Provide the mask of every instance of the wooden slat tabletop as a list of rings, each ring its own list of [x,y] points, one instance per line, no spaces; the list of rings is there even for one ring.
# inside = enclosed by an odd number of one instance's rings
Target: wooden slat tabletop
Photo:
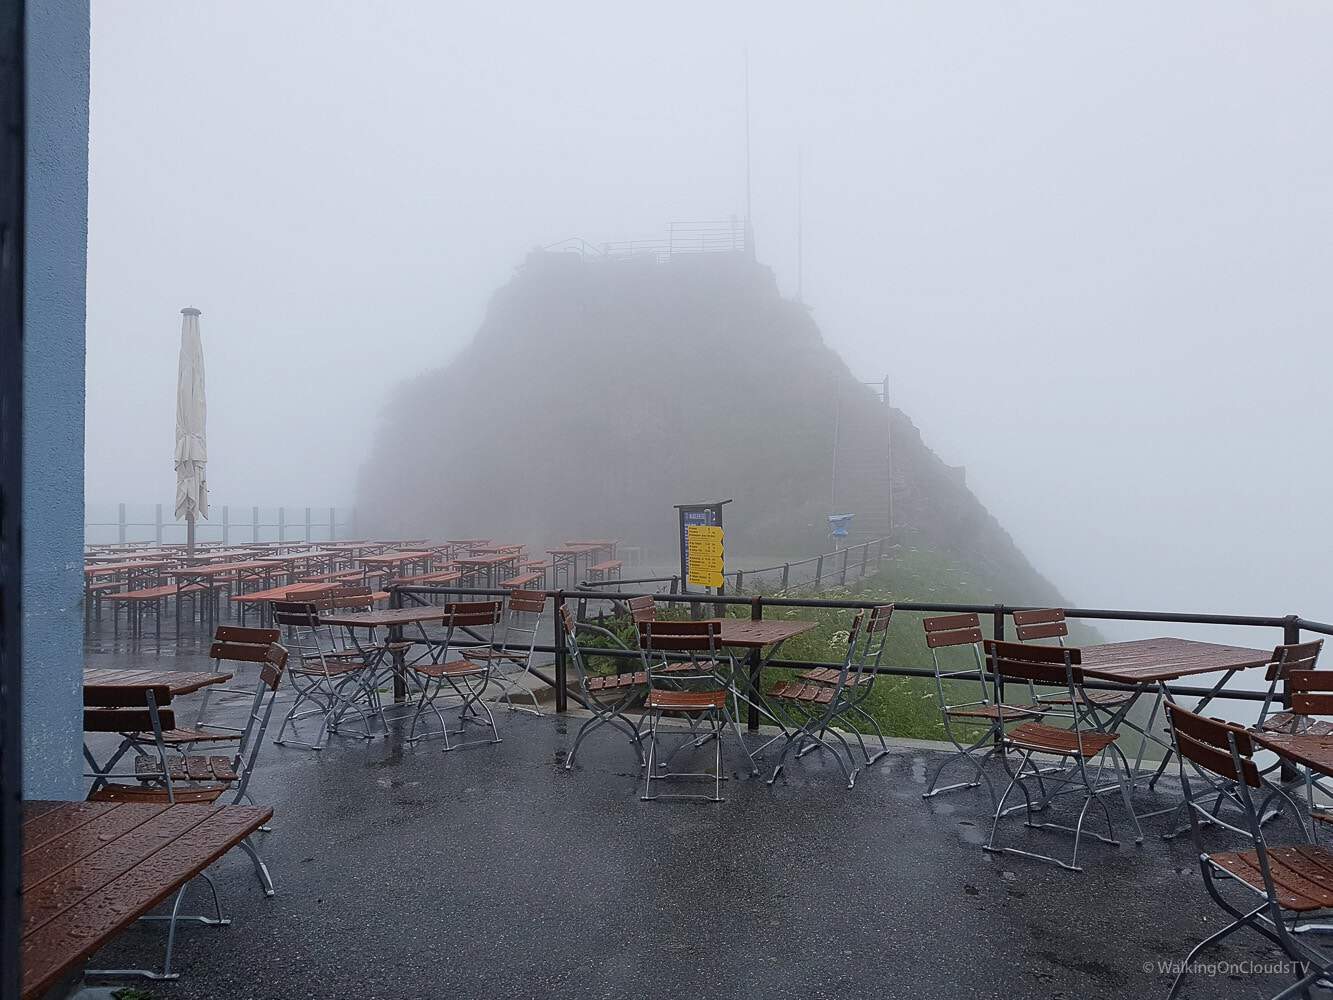
[[[362,612],[344,612],[320,613],[320,619],[322,623],[336,626],[369,628],[443,621],[448,615],[448,611],[443,607],[422,606],[409,608],[393,608]]]
[[[1333,735],[1310,735],[1283,733],[1270,733],[1252,732],[1254,741],[1283,757],[1328,776],[1333,776]]]
[[[210,685],[224,683],[232,678],[233,674],[225,672],[193,672],[162,670],[131,670],[85,667],[83,681],[86,686],[108,686],[146,689],[166,684],[174,697],[192,693]]]
[[[365,555],[357,557],[357,561],[364,564],[381,565],[393,565],[402,562],[424,560],[434,557],[432,552],[421,550],[401,550],[372,555]]]
[[[723,645],[745,648],[760,648],[778,643],[818,627],[817,622],[798,620],[786,620],[756,621],[740,619],[720,619],[721,627],[719,640]]]
[[[21,951],[23,1000],[42,996],[116,934],[149,911],[273,817],[269,807],[33,801],[24,803],[23,920]]]
[[[1095,678],[1137,684],[1167,682],[1192,675],[1263,666],[1271,660],[1272,651],[1175,638],[1157,638],[1082,647],[1082,662],[1084,674]]]

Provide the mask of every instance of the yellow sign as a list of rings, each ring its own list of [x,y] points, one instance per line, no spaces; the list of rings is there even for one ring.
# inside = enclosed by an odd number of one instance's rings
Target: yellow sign
[[[694,586],[719,588],[724,585],[723,571],[724,563],[724,536],[722,527],[707,525],[689,525],[686,529],[688,568],[688,583]]]

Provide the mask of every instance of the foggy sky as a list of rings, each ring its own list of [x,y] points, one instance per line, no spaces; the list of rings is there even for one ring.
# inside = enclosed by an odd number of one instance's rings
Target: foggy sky
[[[1316,3],[772,4],[196,3],[96,0],[93,6],[88,334],[88,501],[171,501],[175,370],[181,306],[199,306],[209,377],[210,482],[215,504],[347,504],[381,407],[398,380],[445,362],[475,331],[489,297],[531,248],[576,235],[596,241],[660,237],[670,221],[720,219],[745,213],[743,53],[750,63],[753,214],[759,258],[795,293],[795,150],[805,147],[805,298],[829,342],[868,380],[890,375],[893,397],[1074,605],[1333,615],[1325,574],[1333,548],[1326,525],[1328,396],[1333,147],[1327,124],[1333,8]]]

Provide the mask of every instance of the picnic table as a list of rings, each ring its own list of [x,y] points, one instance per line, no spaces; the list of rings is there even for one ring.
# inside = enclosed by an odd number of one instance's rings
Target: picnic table
[[[592,553],[596,550],[596,546],[569,544],[546,550],[551,559],[551,579],[554,586],[559,587],[561,571],[564,571],[567,585],[572,587],[577,583],[579,559],[586,557],[590,566]]]
[[[466,557],[458,557],[454,561],[472,583],[479,585],[484,584],[488,588],[495,588],[497,571],[502,567],[516,565],[522,556],[518,551],[500,554],[478,555]]]
[[[370,555],[363,555],[356,559],[367,574],[373,569],[380,569],[392,576],[410,576],[409,567],[416,566],[423,572],[429,572],[433,564],[434,554],[428,550],[396,549]]]
[[[1164,757],[1147,785],[1151,789],[1165,770],[1174,752],[1174,746],[1157,735],[1153,728],[1162,706],[1171,697],[1166,684],[1186,677],[1214,673],[1223,674],[1191,710],[1198,713],[1219,693],[1238,671],[1267,665],[1272,659],[1272,651],[1208,642],[1165,637],[1082,647],[1082,669],[1085,677],[1133,685],[1131,698],[1112,715],[1106,724],[1107,731],[1114,731],[1123,725],[1139,733],[1142,738],[1131,775],[1131,782],[1135,781],[1148,740],[1165,749]],[[1127,717],[1142,695],[1155,694],[1147,725],[1140,727]]]
[[[603,555],[608,560],[615,560],[619,539],[576,539],[564,541],[564,546],[590,549],[590,561],[597,561],[598,555]]]
[[[76,977],[86,958],[268,822],[274,813],[268,806],[32,801],[23,802],[21,1000],[36,1000]]]
[[[274,572],[286,573],[279,561],[271,559],[256,559],[236,562],[206,563],[166,571],[166,575],[176,580],[177,596],[176,608],[177,630],[179,635],[181,618],[179,595],[184,589],[193,585],[206,588],[210,599],[206,602],[208,610],[207,624],[211,628],[216,618],[216,589],[220,578],[235,575],[238,586],[245,581],[255,582],[262,581],[264,586],[269,586]]]

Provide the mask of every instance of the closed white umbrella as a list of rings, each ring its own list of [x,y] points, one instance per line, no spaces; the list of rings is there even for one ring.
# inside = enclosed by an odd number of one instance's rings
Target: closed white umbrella
[[[181,311],[183,316],[178,371],[176,435],[174,459],[177,476],[176,517],[187,519],[188,552],[191,557],[194,551],[196,516],[208,516],[208,493],[205,472],[207,458],[206,427],[205,372],[199,324],[200,309],[186,308]]]

